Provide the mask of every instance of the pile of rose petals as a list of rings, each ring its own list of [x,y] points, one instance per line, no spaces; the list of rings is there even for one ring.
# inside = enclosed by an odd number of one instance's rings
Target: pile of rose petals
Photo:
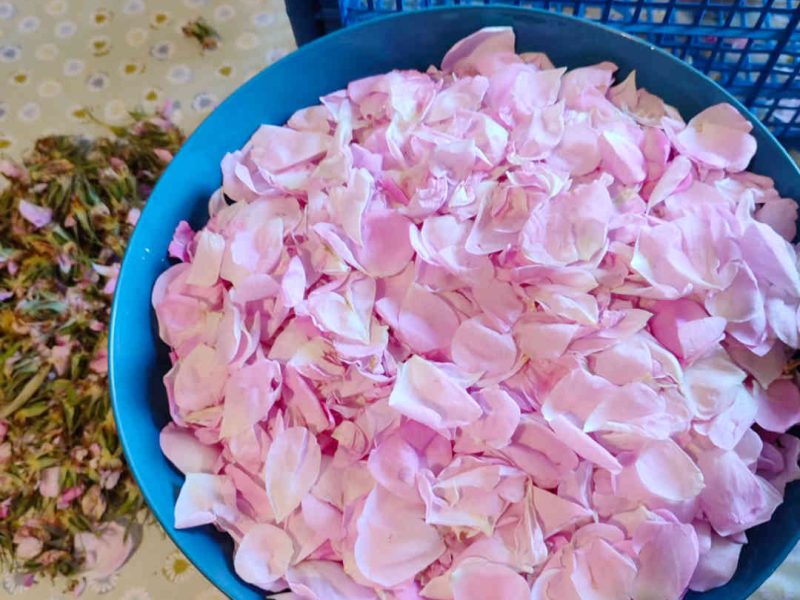
[[[798,340],[800,285],[794,239],[797,206],[779,195],[770,179],[744,171],[757,149],[750,123],[729,105],[712,106],[685,123],[674,109],[635,84],[634,73],[614,86],[615,65],[606,63],[565,71],[538,53],[515,55],[512,30],[493,27],[461,40],[444,58],[441,70],[393,72],[360,80],[293,115],[285,127],[263,125],[244,148],[223,158],[224,187],[210,199],[210,222],[197,234],[182,222],[169,249],[181,262],[163,273],[152,292],[161,336],[172,349],[173,366],[165,378],[172,419],[161,435],[162,451],[187,476],[174,510],[177,528],[213,524],[234,538],[234,568],[244,580],[268,591],[291,589],[295,599],[574,600],[671,599],[724,584],[734,573],[747,529],[770,519],[788,482],[797,478],[800,441],[785,431],[800,420],[800,390],[783,369]]]

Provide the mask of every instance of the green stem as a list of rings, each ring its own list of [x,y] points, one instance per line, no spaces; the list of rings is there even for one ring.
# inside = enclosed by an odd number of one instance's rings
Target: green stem
[[[25,385],[16,397],[8,404],[0,410],[0,418],[5,419],[9,417],[27,403],[39,389],[46,378],[50,371],[50,366],[48,365],[41,368]]]

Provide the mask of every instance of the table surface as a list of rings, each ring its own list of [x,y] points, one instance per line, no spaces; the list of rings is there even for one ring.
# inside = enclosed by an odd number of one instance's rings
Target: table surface
[[[168,99],[175,104],[174,120],[190,132],[216,104],[245,80],[295,47],[282,0],[12,0],[0,0],[0,151],[17,157],[39,136],[47,133],[94,132],[100,129],[80,118],[80,109],[88,108],[99,118],[112,124],[124,122],[127,111],[140,107],[151,110]],[[156,524],[144,528],[141,546],[112,580],[89,582],[82,599],[155,600],[174,597],[183,600],[220,600],[225,598],[191,566]],[[800,546],[754,597],[760,600],[788,600],[800,597]],[[58,584],[43,583],[25,589],[11,576],[3,577],[0,597],[12,596],[25,600],[54,600],[73,596],[62,592]],[[222,42],[218,50],[202,52],[196,42],[183,37],[180,31],[182,24],[201,15],[221,34]]]

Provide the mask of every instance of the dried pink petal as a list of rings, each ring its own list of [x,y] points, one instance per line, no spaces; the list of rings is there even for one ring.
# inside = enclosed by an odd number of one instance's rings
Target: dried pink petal
[[[36,228],[40,228],[49,224],[52,219],[52,209],[36,205],[24,199],[19,201],[18,209],[22,217],[30,223]]]

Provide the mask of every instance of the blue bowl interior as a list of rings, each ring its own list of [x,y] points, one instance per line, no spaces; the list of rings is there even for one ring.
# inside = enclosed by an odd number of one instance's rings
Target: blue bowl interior
[[[610,59],[620,66],[619,78],[636,68],[638,83],[675,105],[686,119],[714,103],[729,102],[745,110],[717,85],[668,54],[635,39],[603,27],[569,17],[528,9],[493,7],[464,7],[402,14],[348,28],[307,45],[251,79],[215,110],[186,142],[157,185],[131,238],[118,282],[111,319],[110,354],[110,377],[113,405],[120,437],[131,469],[155,515],[176,544],[207,577],[230,597],[245,600],[263,598],[263,593],[243,583],[233,572],[231,540],[210,526],[180,531],[173,527],[173,508],[183,477],[162,455],[157,436],[170,417],[161,379],[170,366],[166,347],[159,341],[149,295],[157,276],[168,267],[167,247],[177,223],[185,218],[197,229],[207,221],[207,198],[221,183],[219,164],[224,153],[240,148],[261,123],[283,124],[296,109],[318,103],[319,96],[344,87],[351,80],[397,68],[423,68],[438,62],[453,43],[484,26],[509,25],[516,31],[518,51],[546,51],[555,64],[575,67]],[[783,560],[800,536],[800,482],[789,485],[785,501],[770,522],[747,532],[750,542],[744,549],[737,574],[725,587],[702,594],[689,593],[687,599],[732,600],[747,598]],[[774,179],[782,195],[800,199],[800,174],[787,154],[761,124],[753,120],[759,149],[751,169]]]

